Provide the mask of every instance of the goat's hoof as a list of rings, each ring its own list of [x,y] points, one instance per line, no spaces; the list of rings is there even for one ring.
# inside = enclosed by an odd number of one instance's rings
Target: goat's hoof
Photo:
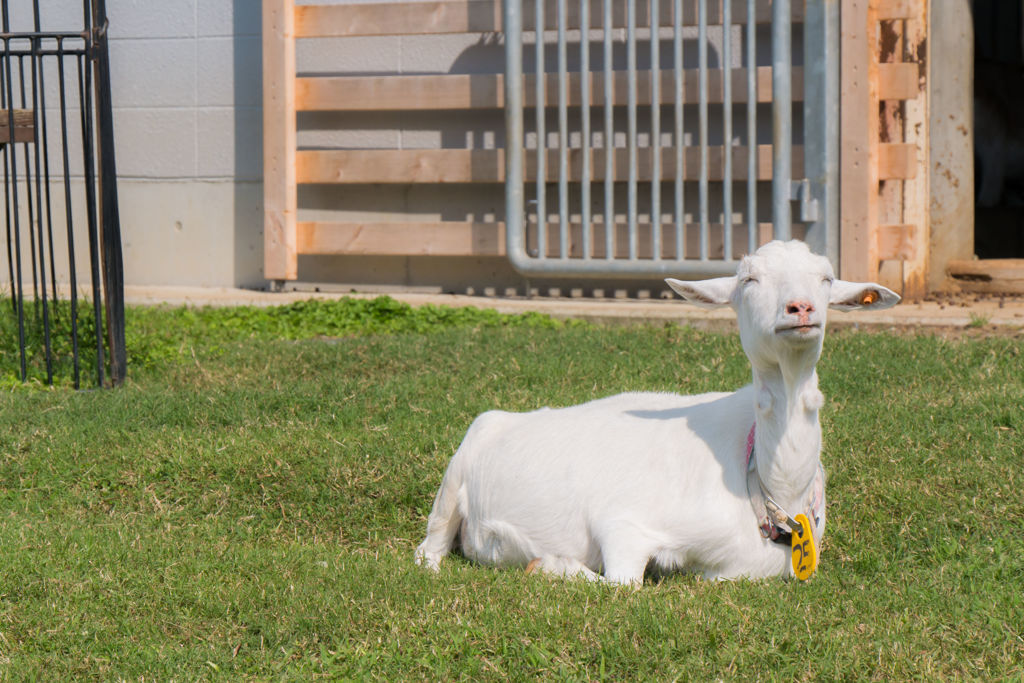
[[[530,575],[536,572],[539,568],[542,562],[540,557],[532,559],[525,569],[525,574]]]

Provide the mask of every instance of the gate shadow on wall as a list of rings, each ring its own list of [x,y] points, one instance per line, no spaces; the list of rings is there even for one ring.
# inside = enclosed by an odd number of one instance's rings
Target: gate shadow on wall
[[[8,286],[0,315],[0,358],[20,382],[70,380],[76,389],[95,380],[95,386],[120,385],[126,373],[123,276],[114,155],[105,0],[84,0],[80,16],[41,12],[39,0],[13,5],[5,0],[0,5],[2,25],[0,63],[0,144],[3,170]]]

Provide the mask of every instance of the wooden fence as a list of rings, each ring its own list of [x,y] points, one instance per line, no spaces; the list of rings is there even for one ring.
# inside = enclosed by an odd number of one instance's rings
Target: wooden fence
[[[298,76],[296,70],[296,39],[495,32],[501,30],[501,0],[452,0],[378,4],[296,5],[294,0],[263,0],[265,277],[276,282],[299,279],[298,255],[311,254],[418,256],[503,256],[505,248],[502,221],[426,221],[415,218],[400,222],[298,220],[298,184],[499,184],[503,182],[503,149],[297,149],[296,112],[455,111],[500,110],[503,105],[503,74],[348,75]],[[925,92],[927,0],[842,0],[841,171],[840,271],[844,278],[881,279],[911,295],[923,292],[928,252],[927,102]],[[771,101],[771,66],[757,68],[757,101]],[[758,179],[771,180],[771,146],[757,145]],[[710,181],[722,181],[724,147],[710,149]],[[732,148],[734,180],[746,179],[746,147]],[[731,69],[737,102],[745,102],[746,69]],[[710,102],[721,102],[723,70],[715,70],[710,79]],[[650,71],[639,73],[639,103],[650,105]],[[684,90],[688,101],[696,100],[697,70],[686,70]],[[674,101],[670,71],[659,72],[663,102]],[[685,0],[683,24],[696,25],[696,2]],[[626,102],[624,76],[616,73],[614,102]],[[770,22],[771,3],[758,0],[757,22]],[[746,22],[745,2],[732,2],[734,24]],[[591,91],[594,103],[603,101],[602,78],[593,76]],[[614,0],[616,26],[625,26],[625,1]],[[721,5],[711,0],[709,24],[721,23]],[[793,79],[793,100],[803,99],[799,69]],[[672,180],[674,163],[662,163],[663,180]],[[536,166],[535,153],[527,158],[527,176],[532,179]],[[638,1],[638,25],[643,25],[648,4]],[[794,22],[802,21],[802,2],[794,2]],[[524,86],[528,106],[535,86],[528,81]],[[670,21],[671,3],[662,2],[665,23]],[[794,166],[802,165],[802,149],[794,149]],[[624,162],[616,161],[616,177],[625,177]],[[683,149],[686,159],[699,153],[697,146]],[[593,0],[593,16],[600,16],[601,0]],[[523,9],[528,31],[533,7]],[[596,158],[591,168],[602,169],[604,163]],[[688,170],[685,180],[697,180]]]

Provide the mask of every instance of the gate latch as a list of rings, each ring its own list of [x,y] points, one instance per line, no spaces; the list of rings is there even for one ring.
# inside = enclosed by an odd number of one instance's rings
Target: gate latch
[[[812,223],[819,220],[819,201],[812,196],[811,187],[811,181],[807,178],[800,180],[791,181],[790,200],[800,202],[800,222],[807,223]]]

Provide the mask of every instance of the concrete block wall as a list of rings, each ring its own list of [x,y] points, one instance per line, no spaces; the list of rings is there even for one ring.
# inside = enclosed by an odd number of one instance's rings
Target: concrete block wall
[[[139,285],[262,286],[262,214],[261,3],[257,0],[107,0],[116,157],[126,283]],[[76,215],[85,216],[81,158],[82,153],[77,86],[69,85],[70,153],[73,203]],[[82,31],[83,0],[39,0],[40,24],[43,31]],[[53,127],[59,120],[58,74],[55,61],[43,67],[52,165],[59,167],[59,140]],[[33,30],[32,4],[27,0],[12,4],[11,27],[16,32]],[[75,223],[76,256],[80,282],[89,263],[84,219]],[[58,281],[68,278],[64,240],[56,243]],[[54,218],[63,216],[63,190],[53,191]],[[68,84],[78,81],[73,63],[64,69]]]
[[[126,280],[132,284],[230,286],[262,286],[261,141],[261,3],[251,0],[108,0],[111,72]]]

